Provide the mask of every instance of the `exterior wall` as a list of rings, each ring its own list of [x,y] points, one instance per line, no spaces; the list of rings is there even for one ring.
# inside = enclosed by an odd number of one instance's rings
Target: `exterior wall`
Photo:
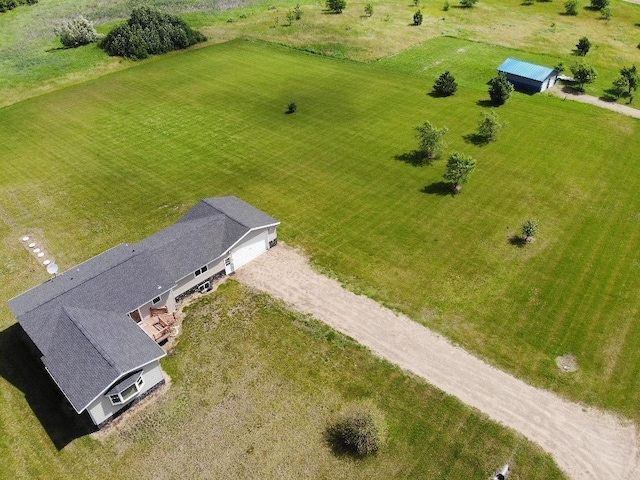
[[[267,238],[268,234],[267,229],[261,229],[250,233],[239,244],[232,248],[231,253],[234,266],[234,270],[241,267],[247,263],[252,259],[267,251],[269,247]],[[246,248],[260,240],[263,242],[262,247],[258,254],[247,261],[246,255],[244,253]]]
[[[119,411],[128,406],[134,401],[163,380],[162,370],[159,361],[154,361],[144,367],[142,375],[144,380],[144,385],[139,394],[127,403],[123,405],[112,405],[108,397],[101,395],[86,409],[95,425],[103,424],[111,417]]]
[[[174,298],[186,291],[202,282],[213,275],[225,269],[224,262],[224,257],[221,258],[206,264],[208,269],[205,273],[195,277],[193,273],[181,279],[177,282],[177,286],[173,288],[171,297]]]
[[[268,241],[271,242],[276,239],[277,239],[277,227],[275,226],[271,227],[269,227],[268,232]]]
[[[507,79],[513,84],[516,89],[520,90],[533,91],[537,92],[541,91],[541,89],[543,82],[541,82],[534,80],[507,73]]]
[[[159,308],[164,306],[168,306],[169,312],[175,311],[175,306],[174,297],[170,290],[160,295],[161,299],[157,304],[153,304],[151,300],[139,308],[140,313],[143,320],[144,320],[150,317],[150,308]]]
[[[554,73],[546,79],[543,83],[540,91],[542,92],[543,91],[554,86],[557,80],[557,74]]]

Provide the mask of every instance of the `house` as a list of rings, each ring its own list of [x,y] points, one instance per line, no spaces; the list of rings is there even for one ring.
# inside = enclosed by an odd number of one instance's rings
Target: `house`
[[[541,92],[555,85],[559,73],[556,69],[534,64],[511,58],[507,58],[498,69],[498,71],[505,74],[508,80],[513,84],[516,89],[527,91]]]
[[[26,335],[25,339],[78,415],[86,411],[97,427],[105,426],[119,413],[164,383],[163,373],[159,361],[167,353],[157,344],[169,336],[174,329],[176,305],[183,299],[197,291],[209,291],[213,282],[241,267],[276,244],[278,221],[236,197],[216,197],[202,200],[175,224],[135,244],[121,244],[82,263],[9,301],[9,305]]]

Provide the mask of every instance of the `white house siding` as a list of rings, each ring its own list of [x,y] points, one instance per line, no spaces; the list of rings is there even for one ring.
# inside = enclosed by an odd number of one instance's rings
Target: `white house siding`
[[[268,241],[270,242],[276,239],[277,237],[277,231],[276,226],[272,226],[274,227],[269,227],[268,232]]]
[[[120,410],[125,407],[130,403],[163,380],[162,370],[159,362],[157,360],[143,367],[142,375],[144,379],[144,384],[140,393],[129,402],[123,405],[113,405],[108,397],[101,395],[87,408],[88,413],[95,424],[100,425]]]
[[[237,245],[231,250],[231,253],[234,269],[238,269],[258,256],[263,253],[268,249],[268,234],[267,229],[263,229],[253,232],[251,232]]]
[[[162,297],[159,302],[155,304],[152,303],[153,298],[148,302],[139,308],[140,313],[143,320],[149,317],[151,308],[159,308],[164,306],[168,307],[169,312],[175,311],[175,306],[174,297],[171,293],[171,291],[167,291],[158,296]]]
[[[173,288],[172,295],[172,299],[202,282],[206,279],[225,269],[224,264],[224,257],[219,259],[210,261],[207,265],[207,271],[199,276],[195,277],[193,273],[181,279],[177,282],[177,286]]]

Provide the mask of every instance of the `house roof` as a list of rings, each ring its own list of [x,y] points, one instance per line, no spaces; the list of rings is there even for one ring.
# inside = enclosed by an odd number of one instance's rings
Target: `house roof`
[[[253,229],[278,224],[278,221],[236,197],[221,197],[202,200],[175,224],[135,244],[121,244],[80,264],[9,301],[9,305],[23,328],[43,355],[42,359],[49,372],[78,413],[123,375],[163,356],[163,350],[134,323],[126,314],[172,288],[177,281],[206,263],[222,255]]]
[[[498,71],[542,82],[555,72],[555,69],[511,58],[508,58],[498,67]]]

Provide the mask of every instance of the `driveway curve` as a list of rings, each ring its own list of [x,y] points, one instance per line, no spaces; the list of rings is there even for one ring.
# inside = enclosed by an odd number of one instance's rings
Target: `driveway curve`
[[[336,281],[314,271],[303,255],[293,249],[281,244],[253,261],[237,272],[235,279],[287,302],[295,310],[312,315],[371,349],[374,353],[423,378],[433,385],[481,411],[494,420],[519,432],[551,454],[562,470],[573,480],[640,480],[640,453],[636,429],[633,424],[613,415],[570,402],[550,392],[535,388],[479,359],[423,326],[380,305],[367,297],[357,295],[345,289]]]

